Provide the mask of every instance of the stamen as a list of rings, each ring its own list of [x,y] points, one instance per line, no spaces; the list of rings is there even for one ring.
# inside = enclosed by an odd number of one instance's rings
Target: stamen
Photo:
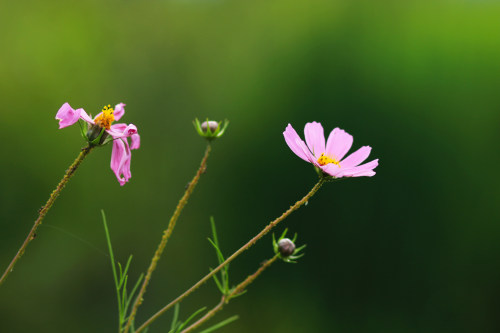
[[[335,159],[325,155],[323,152],[319,158],[318,158],[317,162],[322,166],[323,166],[330,163],[334,164],[340,167],[340,162]]]
[[[111,105],[103,106],[102,113],[95,118],[94,121],[97,125],[108,130],[110,129],[111,124],[114,120],[114,109],[110,107],[112,106]]]

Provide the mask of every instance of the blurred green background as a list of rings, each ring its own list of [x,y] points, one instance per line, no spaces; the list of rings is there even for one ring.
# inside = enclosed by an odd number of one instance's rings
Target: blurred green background
[[[498,170],[500,163],[500,3],[496,1],[336,1],[332,0],[180,1],[13,1],[0,3],[0,137],[2,144],[0,171],[0,262],[2,273],[28,233],[39,209],[83,145],[77,126],[59,130],[54,115],[65,101],[95,115],[105,104],[127,103],[124,121],[138,125],[143,147],[133,152],[131,181],[122,188],[109,168],[111,146],[98,149],[88,157],[47,216],[34,241],[0,290],[0,332],[112,332],[116,330],[116,302],[100,213],[105,208],[117,258],[122,262],[133,253],[131,279],[145,270],[177,201],[199,164],[205,145],[190,124],[195,117],[231,120],[226,135],[215,143],[208,167],[181,218],[145,296],[137,321],[141,322],[208,272],[216,263],[215,255],[206,239],[210,235],[209,216],[215,216],[224,253],[232,253],[309,190],[317,179],[312,167],[291,153],[281,134],[289,122],[301,135],[305,122],[320,121],[328,134],[337,125],[355,136],[353,150],[363,145],[373,146],[372,157],[381,159],[376,176],[328,184],[306,205],[275,230],[279,233],[286,227],[299,234],[298,244],[307,243],[306,256],[296,265],[277,263],[252,285],[246,295],[231,302],[211,323],[239,313],[240,319],[219,332],[499,332],[500,299],[500,196]],[[273,255],[269,235],[230,266],[233,284],[254,271],[261,261]],[[181,318],[201,307],[215,305],[220,297],[212,281],[182,303]],[[167,332],[171,317],[171,312],[152,325],[150,332]]]

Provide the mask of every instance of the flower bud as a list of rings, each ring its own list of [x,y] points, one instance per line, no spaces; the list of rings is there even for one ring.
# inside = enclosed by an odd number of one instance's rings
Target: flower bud
[[[209,128],[212,133],[215,133],[219,125],[219,123],[215,121],[206,121],[201,124],[201,130],[205,133],[207,132],[207,128]]]
[[[210,141],[222,136],[224,132],[227,127],[229,122],[226,120],[223,122],[219,122],[211,120],[207,120],[202,123],[201,124],[197,118],[193,123],[198,134],[203,137]]]
[[[295,244],[288,238],[284,238],[278,241],[278,250],[283,257],[288,257],[292,255],[294,253],[295,249]]]

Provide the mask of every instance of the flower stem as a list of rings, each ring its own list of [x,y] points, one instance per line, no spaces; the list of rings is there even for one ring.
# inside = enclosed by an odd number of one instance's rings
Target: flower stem
[[[258,234],[238,250],[235,252],[222,263],[190,288],[151,317],[141,326],[136,331],[136,333],[140,333],[155,320],[174,305],[180,302],[204,283],[243,252],[252,246],[279,223],[307,202],[319,189],[325,181],[325,177],[322,177],[310,191],[307,195],[293,205],[285,212],[280,216],[271,222]]]
[[[28,245],[36,236],[36,232],[37,228],[41,225],[44,218],[46,214],[52,206],[55,201],[60,194],[62,190],[85,158],[92,150],[94,147],[89,145],[89,146],[82,148],[82,150],[71,166],[67,169],[64,176],[56,188],[51,194],[48,200],[45,205],[41,207],[39,211],[39,215],[34,224],[32,228],[28,234],[24,242],[11,262],[5,271],[0,279],[0,285],[4,282],[7,277],[13,270],[14,266],[24,253]]]
[[[257,271],[251,275],[248,276],[244,281],[239,284],[227,295],[223,295],[219,303],[213,308],[209,311],[201,318],[187,328],[181,331],[180,333],[187,333],[197,328],[206,321],[212,317],[223,308],[223,306],[229,302],[232,298],[244,292],[248,285],[252,283],[262,272],[276,261],[279,257],[279,255],[275,255],[272,259],[265,261]]]
[[[211,150],[210,144],[208,144],[203,158],[201,162],[200,166],[191,182],[189,184],[184,194],[180,200],[170,220],[167,228],[164,232],[160,243],[152,259],[145,278],[135,301],[126,325],[124,329],[124,333],[128,332],[137,312],[137,310],[141,304],[148,285],[152,275],[155,269],[169,238],[171,235],[182,210],[187,203],[190,196],[198,182],[202,174],[206,169],[206,163]]]

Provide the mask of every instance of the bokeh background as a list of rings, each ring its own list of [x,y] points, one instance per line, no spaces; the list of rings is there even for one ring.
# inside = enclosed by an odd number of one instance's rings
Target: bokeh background
[[[54,115],[65,101],[95,115],[106,104],[127,103],[124,121],[138,125],[143,147],[133,153],[131,181],[121,188],[109,168],[111,146],[98,149],[87,158],[47,216],[34,241],[0,290],[0,332],[116,332],[116,300],[99,210],[105,209],[117,258],[123,262],[132,253],[131,279],[145,271],[173,209],[200,162],[205,144],[190,124],[195,117],[231,120],[225,137],[215,142],[207,170],[181,218],[150,285],[137,319],[140,323],[207,273],[217,260],[206,238],[210,235],[209,216],[215,216],[223,252],[232,253],[311,188],[317,177],[311,166],[291,153],[281,135],[289,122],[301,133],[305,122],[321,121],[327,133],[337,125],[355,136],[353,149],[369,144],[380,161],[376,177],[352,179],[327,185],[305,206],[276,228],[278,234],[287,226],[308,249],[297,265],[277,263],[252,285],[246,295],[231,302],[211,323],[239,313],[240,319],[219,332],[441,332],[499,332],[500,300],[500,182],[497,171],[500,165],[500,2],[487,0],[451,1],[220,0],[132,1],[9,1],[0,3],[0,137],[2,150],[0,168],[0,262],[3,272],[30,229],[39,209],[83,145],[77,126],[59,130]],[[269,235],[231,265],[231,279],[236,284],[273,254]],[[215,305],[220,297],[212,281],[182,303],[181,318],[201,307]],[[171,312],[152,325],[150,332],[167,332],[171,317]]]

